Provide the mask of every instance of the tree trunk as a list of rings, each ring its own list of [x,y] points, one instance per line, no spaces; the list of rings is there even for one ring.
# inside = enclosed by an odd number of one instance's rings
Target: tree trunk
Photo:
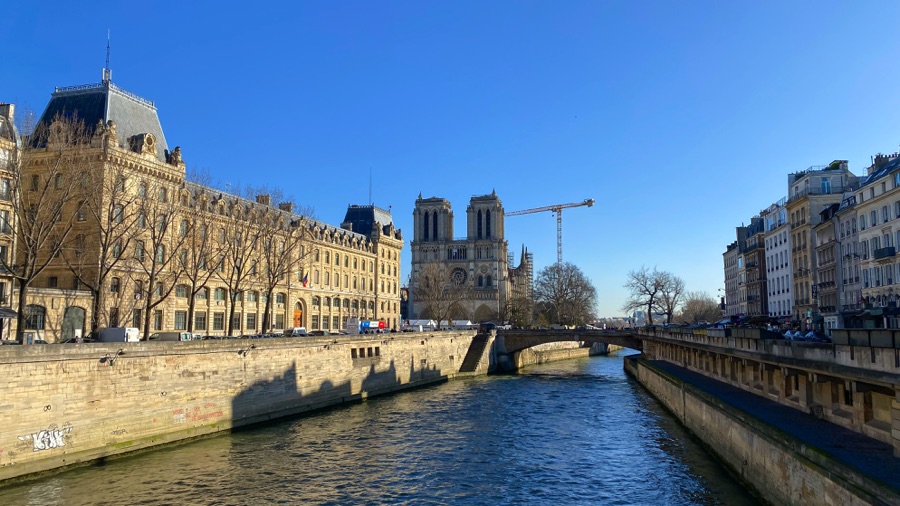
[[[228,321],[226,326],[227,332],[227,336],[232,336],[234,330],[233,326],[234,314],[236,306],[236,296],[234,290],[229,290],[229,296],[230,306],[228,310]]]
[[[92,289],[92,306],[91,311],[90,332],[96,334],[99,329],[99,317],[101,310],[100,289]]]
[[[263,333],[269,332],[270,320],[270,315],[272,307],[272,293],[274,292],[274,288],[267,291],[267,295],[265,307],[265,311],[263,317],[263,323],[261,331]]]
[[[27,296],[28,283],[24,280],[20,279],[19,283],[18,306],[16,340],[20,343],[24,343],[25,323],[25,315]]]
[[[193,294],[190,295],[189,306],[187,316],[187,331],[193,333],[194,320],[195,302],[195,298]]]

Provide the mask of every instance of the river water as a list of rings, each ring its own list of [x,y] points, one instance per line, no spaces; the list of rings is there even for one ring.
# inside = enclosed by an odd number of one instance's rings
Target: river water
[[[638,383],[625,376],[620,357],[593,357],[530,367],[515,375],[465,379],[370,400],[230,434],[82,468],[0,490],[0,505],[81,505],[434,504],[483,504],[730,505],[757,503]]]

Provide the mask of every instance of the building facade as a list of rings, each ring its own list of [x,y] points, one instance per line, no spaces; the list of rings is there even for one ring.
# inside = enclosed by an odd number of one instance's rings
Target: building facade
[[[476,322],[509,319],[513,300],[530,301],[532,297],[533,259],[524,247],[520,263],[516,268],[510,267],[508,245],[504,230],[504,208],[495,191],[490,194],[472,197],[466,211],[466,236],[454,238],[453,214],[451,204],[441,197],[417,198],[414,210],[414,234],[411,246],[412,265],[409,292],[409,311],[411,319],[429,318],[423,303],[423,290],[417,291],[425,269],[436,269],[445,278],[465,287],[467,292],[452,315],[454,319],[466,319]]]
[[[900,238],[900,157],[896,153],[892,155],[879,155],[874,158],[874,162],[867,170],[867,175],[855,194],[859,252],[860,257],[862,311],[853,318],[859,326],[879,328],[900,328],[900,316],[897,309],[897,299],[900,294],[900,264],[897,260],[896,246]]]
[[[784,321],[792,315],[793,302],[791,289],[792,285],[791,250],[789,228],[785,206],[786,199],[782,199],[768,207],[765,216],[766,229],[765,244],[766,268],[766,285],[768,300],[768,315]]]
[[[16,164],[20,139],[15,124],[15,108],[13,104],[0,103],[0,258],[6,259],[10,263],[15,263],[15,215],[12,196],[12,170]],[[12,292],[15,282],[10,271],[0,266],[0,339],[9,339],[11,327],[10,323],[16,313],[11,309],[12,299]]]
[[[805,329],[811,329],[821,318],[817,301],[816,271],[816,247],[813,228],[820,223],[821,217],[820,213],[829,206],[841,202],[843,192],[856,187],[859,178],[849,171],[846,160],[836,160],[827,166],[811,168],[788,175],[788,201],[786,207],[790,222],[791,244],[791,263],[794,269],[792,290],[794,299],[793,313],[796,321],[802,321]]]
[[[146,333],[179,329],[210,336],[258,334],[295,327],[336,332],[343,330],[349,317],[384,321],[386,328],[399,328],[402,233],[394,227],[390,212],[371,206],[350,206],[339,228],[295,212],[292,202],[273,202],[271,195],[236,195],[188,181],[180,146],[170,149],[153,103],[113,85],[106,70],[102,83],[57,89],[22,152],[25,157],[19,191],[32,199],[43,191],[69,198],[53,221],[55,235],[38,255],[51,260],[31,285],[25,307],[27,335],[52,342],[83,335],[99,327],[134,326]],[[80,129],[80,138],[67,144],[53,137],[65,128]],[[76,152],[78,163],[56,163],[67,152]],[[19,211],[19,215],[40,220],[40,207],[34,212]]]

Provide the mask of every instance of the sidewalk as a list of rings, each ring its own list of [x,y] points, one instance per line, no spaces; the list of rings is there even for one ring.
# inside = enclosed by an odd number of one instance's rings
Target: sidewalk
[[[893,448],[889,445],[823,420],[818,419],[811,415],[768,399],[664,361],[648,360],[649,364],[678,378],[769,425],[788,434],[803,444],[814,447],[850,468],[900,492],[900,458],[893,457]]]

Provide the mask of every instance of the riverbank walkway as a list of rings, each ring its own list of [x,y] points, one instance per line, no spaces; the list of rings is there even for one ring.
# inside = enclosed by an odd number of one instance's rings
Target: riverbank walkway
[[[678,378],[704,392],[770,426],[787,434],[802,444],[815,448],[841,464],[884,485],[900,494],[900,458],[894,457],[892,446],[823,420],[795,409],[689,370],[672,363],[658,360],[647,360],[650,365]]]

